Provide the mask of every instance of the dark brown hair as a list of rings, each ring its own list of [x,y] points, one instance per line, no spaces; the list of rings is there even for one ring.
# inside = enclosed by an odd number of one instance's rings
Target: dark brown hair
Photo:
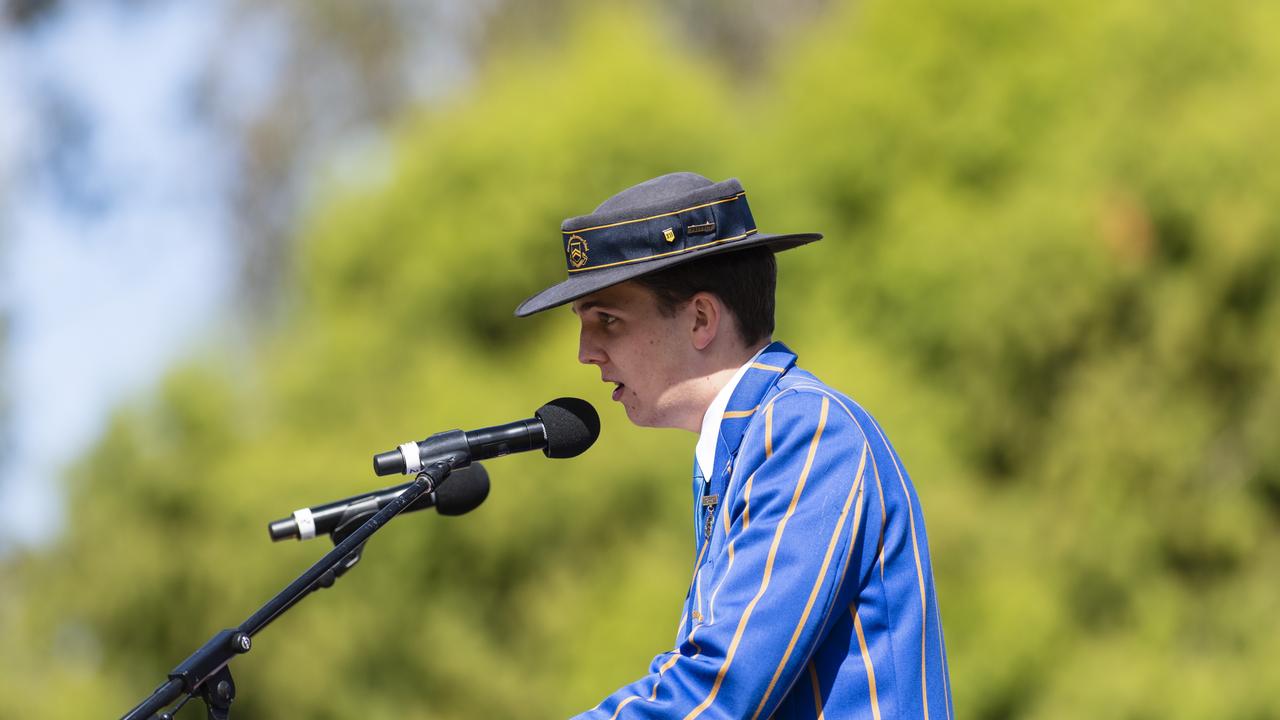
[[[740,338],[749,347],[771,336],[774,328],[776,262],[773,251],[764,246],[713,255],[637,278],[637,282],[654,292],[661,312],[669,318],[696,293],[705,291],[716,295],[733,315]]]

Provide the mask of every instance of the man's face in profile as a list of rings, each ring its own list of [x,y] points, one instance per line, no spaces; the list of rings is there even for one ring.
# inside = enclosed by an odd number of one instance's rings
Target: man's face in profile
[[[679,427],[674,422],[683,406],[691,373],[693,348],[689,333],[692,323],[687,304],[677,309],[674,317],[664,316],[652,291],[634,281],[627,281],[584,297],[574,302],[572,308],[581,321],[579,362],[600,366],[602,381],[614,384],[612,399],[623,404],[629,419],[636,425],[654,427]]]

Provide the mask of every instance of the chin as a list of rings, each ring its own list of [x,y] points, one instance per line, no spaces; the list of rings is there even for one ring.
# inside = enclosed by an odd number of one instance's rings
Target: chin
[[[628,405],[624,405],[625,411],[629,420],[635,425],[639,427],[654,427],[652,422],[638,410]]]
[[[623,405],[628,418],[634,426],[643,427],[660,427],[660,424],[652,413],[648,413],[641,409],[639,405],[634,403],[628,403],[624,401]]]
[[[624,405],[629,420],[637,427],[660,428],[675,428],[680,427],[669,422],[668,418],[657,412],[651,411],[643,412],[637,407],[630,405]]]

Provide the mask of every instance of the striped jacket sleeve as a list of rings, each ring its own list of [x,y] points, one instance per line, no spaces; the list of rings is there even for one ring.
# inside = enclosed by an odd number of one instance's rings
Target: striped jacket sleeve
[[[726,491],[726,500],[697,571],[702,592],[691,610],[694,626],[677,648],[654,659],[649,675],[617,691],[581,717],[606,720],[624,718],[768,718],[803,672],[831,617],[849,604],[856,594],[857,569],[848,567],[850,559],[860,557],[865,532],[863,478],[869,464],[867,441],[854,419],[824,392],[801,387],[782,391],[761,407],[741,443]]]

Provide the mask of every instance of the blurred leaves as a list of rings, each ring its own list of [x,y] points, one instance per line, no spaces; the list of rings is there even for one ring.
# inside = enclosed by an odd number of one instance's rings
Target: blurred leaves
[[[1271,4],[1066,4],[908,1],[839,4],[774,52],[760,84],[746,87],[666,32],[665,16],[624,9],[568,11],[562,42],[498,47],[471,88],[399,121],[383,173],[327,179],[296,236],[297,288],[288,318],[243,367],[218,358],[175,371],[156,396],[125,409],[74,475],[71,530],[55,547],[8,558],[0,594],[0,631],[21,654],[0,655],[0,717],[81,717],[89,707],[126,708],[215,630],[241,620],[320,553],[315,543],[267,548],[261,525],[295,506],[368,489],[368,456],[392,439],[516,418],[557,394],[605,400],[594,371],[574,363],[576,327],[566,310],[518,322],[508,314],[519,300],[562,275],[556,226],[619,189],[675,168],[743,178],[766,230],[824,231],[826,241],[780,258],[779,336],[800,351],[802,364],[851,393],[878,416],[909,466],[926,507],[958,717],[1275,717],[1280,703],[1273,569],[1280,560],[1280,249],[1277,207],[1280,54],[1270,36],[1278,14]],[[281,618],[237,664],[241,717],[423,717],[551,717],[587,708],[670,644],[690,565],[686,476],[692,436],[632,429],[610,405],[598,447],[564,464],[524,455],[493,462],[494,495],[466,519],[408,516],[378,536],[353,574]]]

